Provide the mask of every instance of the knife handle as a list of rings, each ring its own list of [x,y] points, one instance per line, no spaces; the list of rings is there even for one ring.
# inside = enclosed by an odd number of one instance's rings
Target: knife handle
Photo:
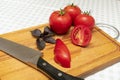
[[[75,77],[71,75],[65,73],[57,69],[48,63],[48,62],[41,58],[39,58],[37,65],[38,68],[40,69],[52,78],[52,79],[57,80],[83,80],[85,79]]]

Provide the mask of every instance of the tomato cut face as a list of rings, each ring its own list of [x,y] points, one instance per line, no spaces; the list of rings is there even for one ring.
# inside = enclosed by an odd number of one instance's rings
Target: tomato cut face
[[[91,30],[87,27],[83,25],[79,25],[75,27],[74,28],[71,33],[71,39],[73,44],[80,46],[84,46],[84,47],[88,45],[90,43],[92,35]]]

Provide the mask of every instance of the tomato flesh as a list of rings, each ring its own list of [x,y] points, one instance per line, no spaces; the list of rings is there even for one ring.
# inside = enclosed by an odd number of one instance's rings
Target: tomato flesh
[[[55,54],[54,58],[55,62],[59,64],[63,67],[68,68],[70,68],[70,64],[71,60],[70,52],[67,47],[63,42],[62,40],[58,39],[57,38],[56,43],[54,50],[54,56]]]
[[[83,25],[79,25],[75,27],[74,28],[71,33],[71,39],[73,44],[80,46],[86,46],[90,43],[92,35],[92,34],[89,28]]]

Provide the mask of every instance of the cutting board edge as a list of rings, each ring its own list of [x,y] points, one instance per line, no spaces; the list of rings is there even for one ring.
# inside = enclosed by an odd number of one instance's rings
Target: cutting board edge
[[[119,42],[113,38],[108,34],[99,28],[100,27],[95,26],[95,29],[105,36],[105,37],[109,39],[113,42],[119,46],[120,46],[120,42]]]

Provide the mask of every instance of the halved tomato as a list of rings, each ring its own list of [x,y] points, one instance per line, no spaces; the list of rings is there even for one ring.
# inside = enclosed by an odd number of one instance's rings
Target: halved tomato
[[[71,33],[71,37],[72,43],[76,45],[85,47],[86,46],[90,43],[92,35],[92,32],[91,31],[87,26],[83,25],[77,25],[79,26],[75,26]]]

